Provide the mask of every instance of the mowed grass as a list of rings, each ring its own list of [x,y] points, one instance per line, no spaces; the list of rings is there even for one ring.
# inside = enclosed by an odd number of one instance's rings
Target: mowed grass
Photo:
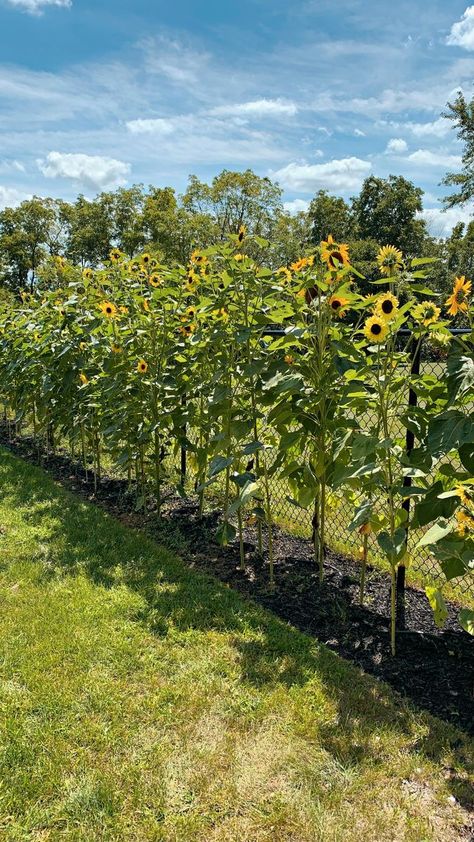
[[[0,448],[0,840],[14,840],[169,840],[175,842],[280,842],[340,842],[355,839],[423,842],[467,839],[473,744],[467,737],[396,698],[388,688],[367,677],[320,645],[208,577],[189,571],[180,559],[63,490],[48,476]]]

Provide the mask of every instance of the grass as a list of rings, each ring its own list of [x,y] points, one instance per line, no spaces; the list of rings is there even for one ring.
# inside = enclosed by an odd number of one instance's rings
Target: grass
[[[208,577],[189,571],[179,558],[63,490],[47,475],[0,448],[0,838],[6,842],[26,840],[216,842],[336,842],[362,836],[369,842],[445,842],[467,838],[462,829],[468,819],[473,746],[466,736],[395,697],[387,687],[366,676],[317,643]]]

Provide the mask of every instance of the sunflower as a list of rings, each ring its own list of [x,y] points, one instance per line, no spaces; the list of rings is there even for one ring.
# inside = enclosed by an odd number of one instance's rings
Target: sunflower
[[[163,285],[163,279],[158,273],[154,273],[150,276],[149,281],[150,285],[155,288],[159,287]]]
[[[411,315],[415,321],[421,323],[425,326],[428,326],[437,322],[442,310],[431,302],[426,301],[419,303],[412,308]]]
[[[148,365],[146,361],[144,359],[140,359],[137,364],[137,370],[140,374],[144,374],[146,373],[148,369]]]
[[[474,511],[474,490],[464,485],[459,485],[455,490],[461,501],[464,506]]]
[[[122,259],[123,255],[121,251],[117,248],[115,248],[110,251],[109,256],[110,260],[114,263],[118,262]]]
[[[328,303],[331,310],[334,314],[342,318],[345,314],[344,307],[349,304],[349,300],[341,296],[334,295],[329,298]]]
[[[374,315],[366,321],[363,332],[367,339],[376,343],[382,343],[386,338],[388,331],[388,326],[385,319],[378,315]]]
[[[142,264],[142,265],[147,266],[149,265],[152,259],[150,254],[146,253],[143,253],[140,259]]]
[[[86,375],[82,372],[79,374],[79,378],[80,380],[82,385],[86,385],[90,382],[89,381]]]
[[[470,280],[466,280],[465,276],[462,276],[455,279],[451,296],[446,300],[446,305],[449,305],[448,314],[454,316],[459,312],[467,312],[468,306],[468,299],[471,293],[472,284]]]
[[[147,299],[143,299],[142,301],[142,305],[145,312],[149,312],[150,309],[149,302]]]
[[[132,273],[136,273],[140,271],[140,264],[136,261],[132,261],[130,265],[130,270]]]
[[[199,278],[197,274],[196,274],[194,270],[190,270],[188,274],[184,285],[186,289],[190,292],[194,292],[199,282]]]
[[[107,318],[115,318],[117,314],[117,309],[114,304],[110,302],[104,301],[99,306],[99,308],[102,312]]]
[[[321,260],[326,263],[326,264],[330,270],[337,270],[340,266],[349,265],[349,253],[347,244],[340,244],[336,243],[331,235],[329,235],[327,241],[322,241],[320,245],[321,249]]]
[[[220,308],[212,311],[212,315],[219,319],[220,319],[225,322],[227,322],[229,318],[229,316],[228,311],[224,308]]]
[[[191,335],[191,334],[195,332],[196,328],[196,325],[191,323],[191,324],[182,325],[179,329],[181,334],[186,337]]]
[[[387,244],[380,249],[377,255],[377,261],[381,274],[390,277],[394,276],[403,266],[403,255],[401,251],[395,247]]]
[[[191,255],[190,260],[190,264],[197,264],[201,266],[208,264],[208,257],[203,254],[197,250],[194,250]]]
[[[122,348],[119,346],[115,344],[112,344],[111,349],[112,353],[118,354],[122,353]]]
[[[93,270],[90,268],[85,268],[83,271],[83,277],[85,280],[89,280],[93,278]]]
[[[391,321],[397,314],[399,303],[398,299],[390,292],[385,292],[376,299],[374,312],[386,320]]]
[[[239,226],[238,235],[238,240],[240,244],[243,240],[246,234],[246,228],[243,224]]]
[[[314,256],[312,255],[310,256],[301,258],[294,262],[290,265],[290,269],[295,272],[298,272],[304,269],[313,265],[314,261]]]
[[[289,365],[293,365],[295,361],[295,359],[292,355],[288,354],[284,357],[285,364],[286,363]]]
[[[235,255],[234,256],[234,260],[238,262],[244,261],[245,255],[239,253]]]
[[[292,278],[291,271],[286,267],[283,267],[283,266],[276,270],[276,274],[282,275],[281,282],[282,283],[290,282]]]
[[[128,313],[128,309],[127,307],[122,305],[119,309],[121,314],[126,314]]]
[[[474,517],[462,511],[458,511],[456,514],[456,519],[458,524],[457,529],[458,534],[462,537],[465,537],[468,532],[474,532]]]

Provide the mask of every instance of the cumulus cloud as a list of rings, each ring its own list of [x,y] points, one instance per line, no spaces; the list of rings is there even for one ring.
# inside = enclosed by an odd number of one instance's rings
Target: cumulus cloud
[[[72,0],[7,0],[7,3],[11,6],[27,13],[35,15],[41,15],[45,7],[50,6],[69,8],[72,6]]]
[[[285,101],[281,99],[267,99],[263,98],[261,99],[240,103],[230,104],[214,107],[209,113],[217,116],[232,116],[253,117],[257,118],[264,117],[279,117],[294,116],[298,110],[296,104],[290,101]]]
[[[470,51],[474,49],[474,6],[468,6],[460,20],[454,23],[447,39],[447,45],[458,46]]]
[[[129,121],[126,124],[128,130],[133,134],[152,134],[169,135],[176,129],[173,120],[164,118],[151,118],[149,119],[137,119]]]
[[[401,138],[393,138],[389,140],[386,149],[386,154],[402,154],[408,150],[408,146],[405,140]]]
[[[474,220],[474,204],[471,203],[463,208],[457,207],[444,210],[440,207],[425,208],[421,215],[426,220],[429,231],[432,236],[439,238],[450,236],[452,230],[457,223],[462,222],[466,224]]]
[[[302,211],[307,211],[309,207],[309,201],[301,199],[295,199],[293,200],[284,202],[283,206],[285,211],[290,214],[296,214]]]
[[[292,162],[285,167],[273,173],[273,177],[285,188],[299,192],[313,192],[319,189],[325,189],[337,191],[345,191],[358,189],[364,179],[370,172],[372,164],[357,157],[350,157],[342,159],[334,159],[325,163],[311,165],[306,163],[300,163]]]
[[[125,184],[130,170],[130,164],[116,159],[103,156],[92,156],[80,153],[72,154],[52,151],[47,155],[46,159],[37,161],[38,167],[45,177],[70,179],[90,189],[103,189],[118,186]]]
[[[440,153],[425,149],[419,149],[408,156],[407,160],[424,166],[443,167],[459,167],[461,164],[461,157],[447,153]]]
[[[441,117],[431,122],[421,123],[409,122],[405,124],[405,128],[409,130],[415,137],[443,137],[449,134],[452,130],[452,124],[445,118]]]
[[[0,185],[0,209],[7,207],[13,207],[19,205],[24,200],[31,197],[31,195],[18,190],[17,189]]]

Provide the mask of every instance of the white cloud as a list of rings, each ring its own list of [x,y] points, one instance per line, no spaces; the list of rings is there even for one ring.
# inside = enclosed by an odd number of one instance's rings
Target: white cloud
[[[300,192],[313,192],[319,189],[327,189],[337,191],[347,191],[359,188],[363,180],[370,172],[372,165],[368,162],[356,157],[351,157],[342,159],[334,159],[328,162],[320,164],[309,164],[292,162],[285,167],[271,174],[285,188]]]
[[[460,222],[467,224],[474,220],[474,205],[472,204],[463,208],[457,207],[444,210],[441,207],[425,208],[421,215],[426,220],[429,231],[432,236],[439,238],[446,237],[450,235],[454,226]]]
[[[386,154],[403,154],[408,150],[408,146],[405,140],[401,138],[393,138],[389,140],[386,149]]]
[[[126,123],[127,129],[133,134],[153,134],[168,135],[175,131],[175,124],[173,120],[164,118],[152,118],[150,119],[135,119]]]
[[[461,157],[447,153],[439,153],[424,149],[419,149],[409,155],[407,159],[408,160],[423,166],[444,167],[459,167],[461,163]]]
[[[458,46],[468,50],[474,50],[474,6],[469,6],[466,9],[460,21],[453,24],[451,31],[447,39],[447,44],[453,46]]]
[[[115,159],[103,156],[92,156],[80,153],[74,154],[51,151],[45,160],[37,160],[38,167],[45,177],[70,179],[94,190],[117,186],[125,184],[130,170],[130,164]]]
[[[240,103],[218,106],[212,109],[209,113],[217,116],[234,116],[253,117],[257,118],[264,117],[277,117],[294,116],[298,110],[296,104],[290,101],[285,101],[281,99],[267,99],[264,98],[256,100]]]
[[[406,123],[404,127],[417,137],[443,137],[449,134],[452,130],[452,125],[448,119],[441,117],[431,122],[423,123],[416,123],[410,122]]]
[[[20,204],[24,200],[31,197],[31,195],[18,190],[14,188],[2,186],[0,184],[0,209],[7,207],[13,207]]]
[[[35,15],[42,15],[44,7],[51,6],[66,8],[70,8],[72,5],[72,0],[7,0],[9,5],[22,11]]]
[[[26,170],[24,164],[14,158],[13,160],[0,160],[0,174],[16,173],[20,172],[25,174]]]
[[[354,131],[354,135],[358,137],[364,137],[366,136],[365,132],[359,129],[360,128],[355,128]]]
[[[285,211],[290,214],[296,214],[302,211],[306,212],[309,207],[309,201],[301,199],[295,199],[293,200],[284,202],[283,205]]]

